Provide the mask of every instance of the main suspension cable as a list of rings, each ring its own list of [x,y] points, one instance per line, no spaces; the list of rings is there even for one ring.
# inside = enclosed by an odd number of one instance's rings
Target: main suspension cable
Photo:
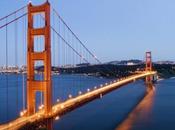
[[[17,10],[1,18],[0,17],[0,21],[1,21],[11,16],[24,9],[28,6],[26,5]]]
[[[0,25],[0,29],[1,29],[14,22],[18,20],[19,19],[20,19],[28,14],[29,13],[26,13],[14,19],[9,22],[5,22],[7,23],[1,26]]]

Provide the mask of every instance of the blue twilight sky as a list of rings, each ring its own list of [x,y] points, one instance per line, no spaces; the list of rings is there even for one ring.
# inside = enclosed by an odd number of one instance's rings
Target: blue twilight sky
[[[99,59],[105,62],[106,61],[136,58],[144,60],[144,53],[149,50],[152,51],[154,60],[175,60],[175,0],[50,0],[50,2],[54,8],[58,11],[72,29],[86,45],[90,49],[97,55]],[[4,16],[9,13],[27,4],[29,0],[1,0],[0,3],[1,6],[0,11],[0,17]],[[44,2],[46,0],[31,0],[33,4],[39,4]]]

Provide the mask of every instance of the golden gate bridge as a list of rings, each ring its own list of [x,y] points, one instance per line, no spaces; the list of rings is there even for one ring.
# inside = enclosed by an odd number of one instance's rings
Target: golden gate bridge
[[[55,9],[51,6],[48,0],[46,3],[36,6],[31,3],[23,7],[0,19],[1,51],[0,55],[1,59],[1,66],[3,66],[3,72],[5,84],[3,87],[6,89],[6,105],[7,111],[6,116],[7,118],[5,122],[0,123],[0,130],[13,129],[18,129],[24,126],[28,123],[34,122],[55,117],[58,119],[62,115],[96,98],[102,97],[105,94],[134,81],[145,78],[146,84],[152,83],[153,77],[157,72],[152,70],[152,63],[151,52],[146,52],[146,66],[144,70],[120,79],[116,78],[107,83],[97,85],[92,89],[88,88],[87,90],[83,88],[83,82],[80,77],[81,87],[77,93],[77,95],[73,95],[68,92],[60,92],[58,93],[55,86],[59,86],[59,82],[55,82],[53,78],[57,77],[67,69],[65,68],[76,68],[78,63],[80,65],[86,64],[90,65],[94,69],[98,70],[102,74],[110,73],[116,76],[114,71],[104,66],[105,72],[94,65],[103,64],[85,45],[70,28]],[[15,101],[16,99],[17,110],[20,114],[15,116],[17,118],[9,118],[8,108],[10,103]],[[18,88],[12,92],[17,94],[22,93],[19,102],[19,96],[15,99],[9,99],[9,87],[11,83]],[[11,72],[19,73],[13,82],[10,76]],[[64,93],[68,94],[68,99],[61,99],[61,94]],[[79,83],[71,84],[78,81],[74,81],[69,85],[77,87]],[[53,125],[46,126],[51,129]],[[57,73],[52,70],[57,69]],[[39,97],[39,101],[37,103],[37,97]],[[18,106],[21,102],[22,106]],[[22,85],[22,88],[17,87]],[[62,70],[58,68],[63,68]],[[71,73],[76,73],[72,71]]]

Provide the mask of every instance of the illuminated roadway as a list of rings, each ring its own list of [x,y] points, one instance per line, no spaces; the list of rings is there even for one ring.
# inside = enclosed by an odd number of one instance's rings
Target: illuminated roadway
[[[0,126],[0,130],[13,130],[18,129],[23,126],[27,123],[34,122],[41,119],[51,117],[55,117],[55,116],[64,114],[71,110],[72,110],[80,104],[82,104],[94,99],[95,98],[100,97],[104,94],[120,87],[122,87],[121,86],[139,79],[141,79],[145,77],[150,76],[156,75],[156,72],[154,71],[150,71],[152,72],[144,72],[130,76],[121,80],[117,80],[110,83],[111,84],[106,84],[102,86],[99,88],[95,88],[92,90],[88,89],[88,92],[83,94],[80,93],[79,96],[70,98],[70,99],[64,102],[61,102],[57,104],[52,107],[52,112],[47,115],[45,115],[43,110],[41,110],[33,115],[31,116],[26,116],[20,117],[15,120],[5,124],[1,125]],[[57,119],[59,119],[58,116]]]

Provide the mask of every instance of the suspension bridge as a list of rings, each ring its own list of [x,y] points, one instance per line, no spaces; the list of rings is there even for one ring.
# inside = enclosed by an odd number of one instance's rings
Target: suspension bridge
[[[0,130],[13,129],[18,129],[29,123],[51,118],[56,117],[57,120],[62,115],[84,104],[97,98],[101,98],[105,94],[137,80],[145,78],[145,83],[151,83],[157,72],[152,70],[152,63],[151,52],[146,52],[146,67],[141,71],[136,71],[133,75],[128,75],[123,78],[118,78],[113,70],[104,66],[103,69],[99,69],[98,65],[102,63],[85,45],[71,29],[62,18],[56,10],[52,7],[48,1],[42,5],[36,6],[31,3],[23,7],[0,19],[0,36],[2,44],[1,43],[0,54],[1,63],[0,76],[2,76],[0,82],[3,87],[3,99],[5,105],[1,105],[0,109],[6,108],[6,115],[0,117],[3,122],[0,122]],[[112,74],[115,78],[110,80],[109,82],[99,81],[95,85],[90,83],[88,87],[84,82],[86,73],[86,78],[89,72],[85,72],[83,68],[87,67],[87,66],[99,72],[92,75],[95,76]],[[9,108],[12,101],[17,106],[12,110],[20,114],[15,114],[11,117]],[[73,79],[69,81],[69,76],[65,81],[61,75],[65,76],[71,75]],[[61,87],[67,87],[66,91],[61,88],[60,81],[64,81],[64,85]],[[16,95],[15,97],[11,97],[12,93]],[[51,129],[52,125],[48,125],[49,129]],[[83,71],[83,76],[81,71]]]

